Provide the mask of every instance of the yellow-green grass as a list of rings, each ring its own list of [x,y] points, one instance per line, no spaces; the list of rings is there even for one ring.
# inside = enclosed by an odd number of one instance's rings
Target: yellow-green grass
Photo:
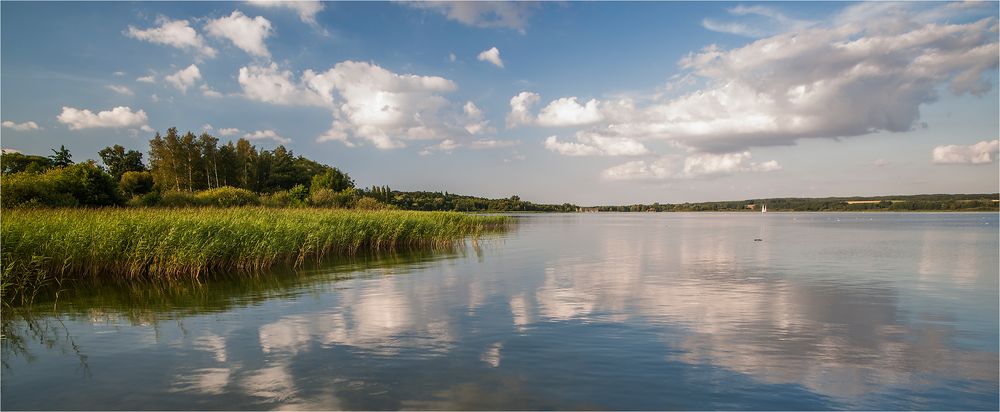
[[[127,280],[140,279],[174,279],[195,278],[213,272],[251,272],[263,270],[280,263],[296,265],[330,256],[409,248],[427,248],[450,245],[467,237],[503,230],[510,222],[510,218],[502,216],[482,216],[448,212],[375,211],[314,209],[272,209],[252,207],[248,208],[148,209],[57,209],[3,210],[0,236],[5,294],[30,279],[61,277]]]

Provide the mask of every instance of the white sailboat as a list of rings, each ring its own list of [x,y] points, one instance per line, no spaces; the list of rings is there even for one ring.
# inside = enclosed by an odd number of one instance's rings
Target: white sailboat
[[[766,213],[767,211],[767,209],[766,204],[762,206],[761,213]]]

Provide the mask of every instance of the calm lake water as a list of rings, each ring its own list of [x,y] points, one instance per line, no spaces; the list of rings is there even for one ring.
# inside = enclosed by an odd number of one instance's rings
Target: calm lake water
[[[519,216],[515,230],[456,251],[334,262],[317,269],[167,288],[97,288],[63,297],[28,314],[4,311],[2,409],[846,409],[998,409],[998,283],[1000,236],[997,213],[868,213],[635,214],[543,214]]]

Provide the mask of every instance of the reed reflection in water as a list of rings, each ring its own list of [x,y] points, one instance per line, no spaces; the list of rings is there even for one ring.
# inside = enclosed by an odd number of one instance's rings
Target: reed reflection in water
[[[230,279],[163,294],[100,287],[60,301],[55,309],[32,313],[33,318],[59,323],[80,353],[23,339],[23,351],[4,350],[3,402],[12,409],[52,408],[227,409],[552,409],[998,409],[998,241],[997,214],[773,214],[587,214],[522,216],[516,231],[463,251],[334,264],[302,273],[276,273],[255,282]],[[5,329],[32,336],[26,320],[6,317]],[[63,389],[56,396],[39,390],[51,384]],[[80,372],[80,354],[86,357],[87,373]]]

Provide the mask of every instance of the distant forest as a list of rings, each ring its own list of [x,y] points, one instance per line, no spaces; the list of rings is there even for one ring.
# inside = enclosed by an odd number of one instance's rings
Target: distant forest
[[[260,205],[282,207],[390,208],[408,210],[480,212],[634,212],[759,211],[764,204],[772,211],[998,211],[998,194],[934,194],[867,197],[777,198],[671,204],[663,203],[581,207],[574,204],[540,204],[522,200],[517,196],[495,199],[442,192],[392,190],[387,186],[356,187],[352,178],[345,171],[299,156],[280,145],[272,151],[260,150],[245,139],[223,143],[209,134],[179,133],[176,128],[169,128],[164,136],[158,133],[150,140],[147,162],[143,153],[116,145],[98,151],[101,163],[91,160],[75,164],[66,148],[53,149],[50,157],[4,152],[0,158],[3,207],[102,206],[219,206]]]
[[[702,211],[760,211],[765,204],[768,211],[945,211],[999,211],[997,199],[1000,198],[1000,192],[991,194],[932,194],[865,197],[790,198],[772,198],[735,201],[706,202],[673,204],[638,204],[622,206],[601,206],[585,209],[589,211],[616,212],[679,212]]]

